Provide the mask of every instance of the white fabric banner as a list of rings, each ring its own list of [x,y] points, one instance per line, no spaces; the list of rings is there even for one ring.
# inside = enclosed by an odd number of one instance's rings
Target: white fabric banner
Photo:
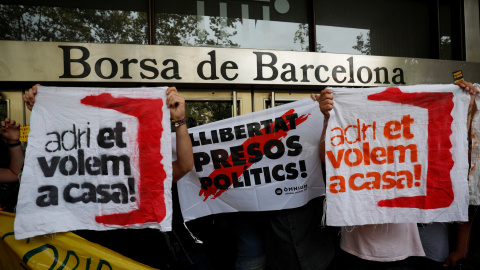
[[[466,125],[469,96],[456,85],[418,85],[402,87],[355,89],[334,88],[334,105],[328,125],[326,140],[326,168],[327,224],[335,226],[412,222],[427,223],[431,222],[466,221],[468,217],[468,190],[467,129]]]
[[[166,88],[109,89],[95,88],[71,88],[39,87],[35,105],[32,112],[30,131],[14,226],[16,239],[20,239],[50,233],[82,229],[97,230],[105,230],[115,228],[158,228],[162,230],[171,230],[171,211],[172,152],[170,124],[170,113],[166,106]]]
[[[318,103],[310,98],[301,100],[269,109],[215,122],[189,129],[194,151],[195,168],[178,182],[178,190],[182,212],[185,221],[217,213],[244,211],[260,211],[275,210],[299,207],[307,203],[310,199],[324,195],[325,189],[318,149],[323,123],[323,116],[319,110]]]

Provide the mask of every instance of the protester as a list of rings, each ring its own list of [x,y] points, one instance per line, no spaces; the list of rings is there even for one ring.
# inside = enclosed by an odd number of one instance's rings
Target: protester
[[[313,199],[305,205],[297,208],[273,211],[267,212],[268,224],[266,237],[267,263],[268,269],[277,270],[291,269],[294,270],[304,270],[311,269],[318,270],[327,269],[334,256],[335,248],[327,228],[323,228],[321,225],[323,210],[323,197],[318,197]]]
[[[266,264],[265,243],[265,214],[261,212],[234,212],[232,213],[225,213],[218,215],[220,217],[224,219],[226,223],[232,230],[233,235],[235,235],[236,247],[235,270],[265,270],[267,266]]]
[[[457,259],[456,269],[480,269],[480,215],[477,214],[479,205],[470,204],[469,207],[469,222],[463,223],[458,223],[457,230],[459,240],[456,241],[457,245],[462,245],[465,247],[460,247],[456,249],[457,252],[451,254],[449,260],[456,257],[461,259]],[[470,160],[472,156],[471,153],[473,147],[478,141],[478,137],[474,143],[473,140],[473,122],[473,118],[478,112],[477,108],[479,104],[475,104],[475,100],[471,99],[471,107],[469,107],[469,115],[472,119],[468,122],[469,126],[469,153],[470,173],[473,174],[468,177],[475,176],[474,171],[475,161]],[[470,94],[480,92],[480,84],[476,83],[477,84],[466,86],[470,88]],[[470,201],[475,200],[478,194],[475,194],[475,188],[472,195],[472,188],[471,191]],[[462,235],[465,240],[461,241]],[[470,185],[475,185],[475,183],[470,183]],[[478,130],[478,125],[475,129]],[[464,83],[463,81],[459,85]],[[473,177],[470,178],[471,181]]]
[[[442,223],[436,222],[428,224],[419,224],[419,230],[422,243],[426,256],[415,259],[415,269],[443,269],[447,267],[455,268],[458,261],[467,258],[469,248],[471,224],[470,220],[467,222],[458,222],[453,224],[449,223]],[[469,113],[467,123],[469,138],[469,149],[471,145],[471,133],[470,129],[471,121],[471,117],[475,112],[476,108],[475,104],[475,94],[480,91],[471,83],[463,81],[456,84],[470,93],[471,99],[468,111]],[[470,148],[469,150],[469,162],[470,160]],[[470,215],[469,219],[473,218]]]
[[[397,267],[403,269],[413,269],[415,266],[412,256],[425,256],[424,250],[416,223],[401,223],[399,224],[376,224],[342,228],[340,246],[343,251],[339,257],[340,263],[339,269],[388,269]],[[312,98],[319,102],[319,107],[324,116],[325,120],[320,145],[320,156],[323,162],[325,162],[325,138],[328,122],[330,115],[329,111],[333,109],[334,104],[333,99],[333,91],[328,89],[324,89],[320,95],[312,95]],[[441,257],[446,260],[444,266],[454,266],[457,260],[466,256],[468,233],[464,233],[466,227],[464,223],[458,223],[457,228],[459,228],[457,249],[448,256],[448,252]],[[473,101],[473,96],[478,90],[471,84],[467,82],[457,84],[472,95],[472,103]],[[431,225],[431,228],[435,228],[448,233],[444,228]],[[441,243],[437,238],[435,246],[437,249]]]
[[[154,229],[128,230],[88,231],[84,230],[76,231],[80,236],[123,254],[133,259],[153,267],[161,269],[213,269],[207,259],[202,247],[198,240],[192,237],[184,225],[179,211],[179,207],[175,207],[178,203],[178,199],[173,191],[173,211],[172,232],[164,233]],[[186,124],[185,115],[185,101],[184,97],[180,95],[175,87],[169,87],[166,92],[167,96],[167,106],[170,110],[171,119],[173,123],[177,123],[174,127],[176,134],[176,140],[177,158],[172,164],[172,181],[175,183],[193,168],[193,151],[191,142]],[[35,103],[35,95],[37,94],[39,83],[31,88],[28,92],[22,95],[28,109],[31,111]]]
[[[416,223],[401,223],[399,224],[376,224],[351,227],[343,227],[341,230],[341,241],[340,243],[341,253],[337,256],[340,261],[338,267],[345,270],[350,269],[363,269],[367,270],[374,269],[387,269],[397,267],[408,269],[412,267],[410,262],[407,258],[413,256],[424,256],[424,254]],[[319,107],[324,116],[324,124],[319,147],[321,160],[325,163],[325,139],[328,122],[330,115],[329,111],[333,109],[333,91],[329,89],[325,89],[318,95],[311,96],[319,102]]]
[[[307,204],[296,208],[265,212],[266,222],[265,245],[266,249],[267,269],[272,270],[321,270],[328,269],[335,255],[335,245],[332,238],[337,232],[331,228],[322,225],[322,218],[324,214],[324,195],[310,200]],[[321,175],[317,177],[321,180]]]
[[[24,154],[19,140],[20,136],[20,125],[6,117],[5,121],[1,121],[1,128],[0,133],[3,139],[0,143],[1,154],[0,175],[0,211],[6,210],[4,211],[14,212],[18,193],[18,181],[20,180],[24,159]]]
[[[457,264],[462,260],[468,258],[469,250],[470,246],[471,234],[474,216],[473,210],[474,206],[469,206],[469,222],[460,222],[456,223],[454,228],[455,236],[454,238],[455,242],[454,249],[449,255],[447,259],[444,263],[444,267],[457,267]],[[480,93],[480,85],[471,83],[469,82],[463,81],[456,84],[465,90],[469,92],[471,96],[471,100],[469,105],[468,114],[468,132],[469,148],[468,155],[470,167],[472,167],[471,160],[472,140],[472,136],[471,125],[473,116],[477,111],[477,107],[475,103],[475,95]]]

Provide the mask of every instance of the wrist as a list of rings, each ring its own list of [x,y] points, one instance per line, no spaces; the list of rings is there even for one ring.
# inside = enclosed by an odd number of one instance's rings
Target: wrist
[[[172,118],[171,122],[174,124],[175,128],[179,127],[185,124],[186,124],[186,118],[184,117],[178,120],[173,120]]]
[[[8,140],[7,143],[8,146],[11,147],[15,147],[21,145],[21,142],[18,140],[14,141],[16,140],[11,141],[13,140]]]

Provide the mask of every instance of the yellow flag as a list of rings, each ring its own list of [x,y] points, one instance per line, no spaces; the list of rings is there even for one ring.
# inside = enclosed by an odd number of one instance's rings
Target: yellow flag
[[[21,240],[15,240],[13,227],[15,214],[0,211],[0,269],[19,270],[27,269],[38,270],[48,269],[69,270],[79,269],[92,270],[155,270],[155,268],[150,267],[135,261],[100,245],[91,242],[71,232],[53,234],[42,236],[38,236]]]

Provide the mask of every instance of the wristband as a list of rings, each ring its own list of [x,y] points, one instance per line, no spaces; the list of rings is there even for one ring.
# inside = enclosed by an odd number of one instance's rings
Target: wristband
[[[21,143],[19,140],[18,142],[10,144],[11,143],[7,143],[8,146],[11,147],[15,147],[22,144]]]
[[[180,126],[186,124],[186,120],[187,119],[183,118],[179,120],[172,120],[172,124],[173,123],[175,127],[179,127]]]

